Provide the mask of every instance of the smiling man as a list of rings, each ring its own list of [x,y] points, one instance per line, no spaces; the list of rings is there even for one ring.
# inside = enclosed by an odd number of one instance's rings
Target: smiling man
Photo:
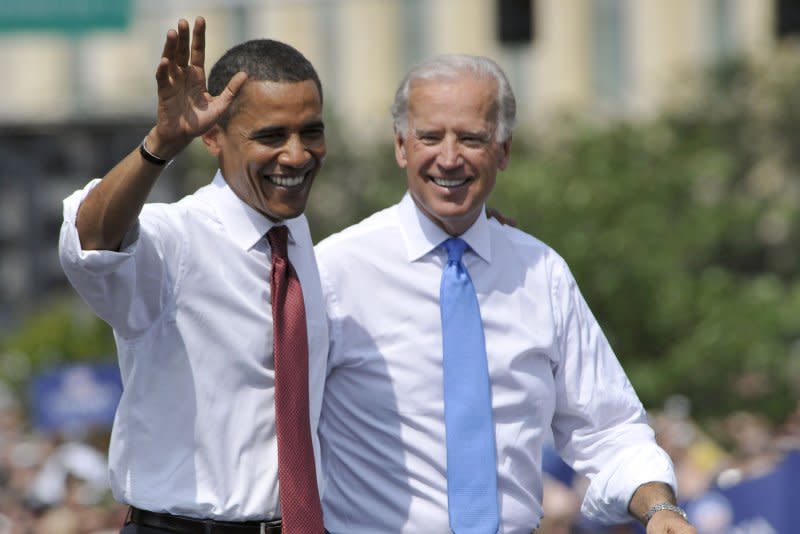
[[[454,55],[435,58],[412,69],[398,89],[393,107],[396,162],[406,173],[407,193],[399,203],[316,245],[329,319],[331,346],[320,427],[326,488],[323,500],[327,529],[334,534],[417,533],[440,534],[529,534],[541,524],[543,494],[542,451],[551,430],[564,460],[591,480],[582,509],[592,517],[604,522],[625,522],[634,517],[647,524],[647,534],[697,534],[675,503],[675,477],[669,457],[656,444],[644,410],[562,257],[532,236],[483,216],[485,203],[509,158],[516,103],[505,75],[493,61],[482,57]]]
[[[303,214],[311,187],[326,154],[320,81],[312,65],[292,46],[266,39],[248,41],[229,50],[213,65],[206,88],[204,65],[205,20],[198,18],[191,34],[187,20],[168,32],[156,76],[158,95],[157,123],[138,146],[100,180],[94,180],[65,200],[59,255],[66,274],[82,298],[113,327],[124,388],[113,429],[109,453],[110,481],[115,498],[131,506],[123,534],[207,532],[322,534],[323,526],[315,459],[319,450],[317,432],[328,342],[324,305],[307,222]],[[166,164],[199,136],[220,167],[210,184],[173,204],[144,204]]]

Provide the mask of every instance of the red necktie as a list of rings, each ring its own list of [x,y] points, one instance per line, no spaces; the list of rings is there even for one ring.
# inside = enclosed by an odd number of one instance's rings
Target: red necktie
[[[274,334],[275,394],[276,426],[278,446],[278,468],[282,517],[282,533],[287,534],[322,534],[324,530],[317,483],[310,429],[308,384],[308,348],[305,313],[302,292],[299,280],[287,256],[287,239],[288,231],[286,226],[275,226],[266,234],[272,250],[272,267],[270,280]]]

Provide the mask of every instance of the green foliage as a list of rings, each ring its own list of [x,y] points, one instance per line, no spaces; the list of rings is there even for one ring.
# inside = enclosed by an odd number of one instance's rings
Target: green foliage
[[[93,314],[76,296],[58,296],[41,305],[38,310],[30,315],[22,326],[0,340],[0,379],[20,393],[36,372],[68,362],[89,361],[114,361],[115,352],[113,339],[110,328]]]
[[[694,102],[669,111],[659,119],[643,123],[619,123],[600,128],[579,124],[536,138],[514,156],[492,199],[497,207],[518,219],[521,227],[549,243],[564,255],[646,405],[658,405],[673,392],[688,395],[698,417],[720,415],[736,409],[756,410],[779,420],[792,410],[800,393],[799,363],[800,315],[800,195],[796,178],[800,169],[800,68],[781,62],[781,76],[776,76],[776,66],[726,65],[707,79],[707,85]]]

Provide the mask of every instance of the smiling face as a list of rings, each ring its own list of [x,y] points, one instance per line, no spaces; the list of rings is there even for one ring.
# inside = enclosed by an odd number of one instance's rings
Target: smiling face
[[[209,152],[218,158],[222,174],[233,191],[247,204],[275,222],[299,216],[304,211],[313,181],[320,169],[326,152],[321,100],[315,83],[309,80],[301,82],[248,81],[236,97],[235,112],[225,127],[215,126],[202,137]]]
[[[483,205],[494,187],[497,171],[506,168],[511,141],[499,142],[495,138],[497,117],[496,82],[489,78],[477,78],[466,74],[454,80],[415,80],[411,85],[408,102],[408,127],[405,134],[395,134],[395,154],[398,165],[406,169],[408,190],[416,205],[435,223],[451,235],[459,235],[465,232],[483,211]]]

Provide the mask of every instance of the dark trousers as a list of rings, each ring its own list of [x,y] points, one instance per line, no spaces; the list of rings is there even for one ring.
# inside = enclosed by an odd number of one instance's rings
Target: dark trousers
[[[172,534],[167,531],[163,530],[155,529],[149,527],[138,525],[133,523],[129,523],[124,526],[120,532],[120,534]]]
[[[155,529],[149,527],[138,525],[133,523],[129,523],[124,526],[120,532],[120,534],[173,534],[170,532],[165,530]],[[326,534],[329,534],[326,529]]]

